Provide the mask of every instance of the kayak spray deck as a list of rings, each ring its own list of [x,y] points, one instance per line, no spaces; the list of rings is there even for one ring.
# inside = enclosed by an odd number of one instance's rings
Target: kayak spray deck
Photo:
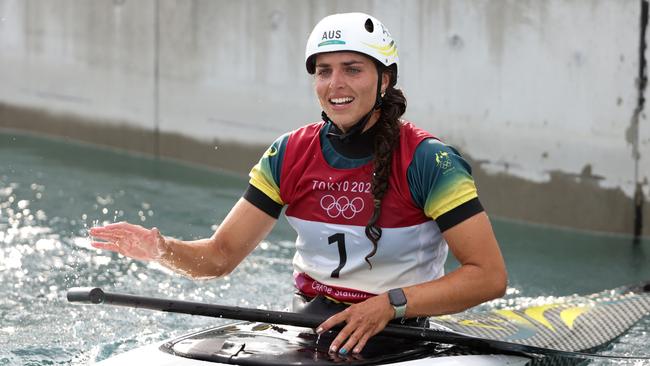
[[[192,334],[167,342],[161,346],[159,350],[178,356],[225,364],[252,365],[329,365],[342,363],[352,365],[371,365],[431,357],[446,350],[451,347],[430,342],[388,337],[379,335],[371,338],[361,353],[344,355],[328,352],[329,345],[337,333],[327,332],[318,337],[311,329],[284,325],[280,326],[262,323],[243,322],[215,328]]]

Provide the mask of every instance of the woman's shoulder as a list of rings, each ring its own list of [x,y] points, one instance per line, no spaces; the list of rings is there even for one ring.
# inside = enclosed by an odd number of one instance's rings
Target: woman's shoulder
[[[318,122],[309,123],[289,132],[288,134],[291,135],[309,135],[318,134],[325,124],[325,122],[323,121],[316,121]]]
[[[308,145],[312,144],[319,139],[320,133],[325,123],[322,121],[308,124],[286,133],[279,138],[285,146],[290,145],[295,147],[304,148],[305,144]]]
[[[457,153],[456,149],[454,147],[447,144],[434,134],[417,126],[413,123],[407,120],[400,120],[401,126],[400,133],[407,138],[414,138],[418,139],[418,150],[422,150],[436,152],[442,150],[451,150]]]
[[[321,122],[316,122],[305,125],[293,130],[286,132],[280,136],[272,143],[271,148],[280,148],[281,145],[284,150],[289,139],[296,141],[296,136],[300,139],[297,141],[303,140],[311,136],[318,136],[318,134],[325,122],[319,121]]]
[[[430,138],[437,139],[433,134],[421,128],[416,126],[415,124],[410,121],[402,119],[400,122],[400,132],[404,137],[411,138],[418,138],[423,139]]]
[[[412,154],[417,150],[421,150],[421,146],[426,142],[433,141],[439,141],[434,135],[427,131],[406,120],[400,120],[400,144],[402,148],[406,150],[407,154]]]

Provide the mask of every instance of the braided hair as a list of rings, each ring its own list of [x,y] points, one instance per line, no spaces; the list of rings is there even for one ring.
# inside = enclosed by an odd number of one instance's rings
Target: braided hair
[[[391,169],[393,153],[399,140],[400,130],[400,118],[406,110],[406,99],[402,91],[395,87],[396,79],[396,71],[392,68],[386,67],[376,62],[379,76],[386,71],[389,75],[390,79],[387,89],[381,97],[381,105],[380,116],[377,122],[377,132],[374,142],[372,185],[371,190],[373,197],[374,211],[365,229],[366,235],[373,245],[373,250],[364,258],[372,270],[372,265],[369,259],[376,254],[378,243],[382,234],[382,230],[377,224],[381,211],[382,201],[387,191]]]

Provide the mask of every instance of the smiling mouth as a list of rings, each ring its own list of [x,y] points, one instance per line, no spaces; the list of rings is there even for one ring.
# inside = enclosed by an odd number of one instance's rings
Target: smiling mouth
[[[329,99],[329,102],[334,105],[342,105],[351,103],[354,99],[353,97],[343,97],[341,98],[333,98]]]

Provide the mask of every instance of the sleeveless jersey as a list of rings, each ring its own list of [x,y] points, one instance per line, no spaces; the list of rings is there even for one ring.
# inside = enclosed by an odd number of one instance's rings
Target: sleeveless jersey
[[[437,225],[413,200],[407,178],[407,171],[417,146],[431,135],[407,122],[402,123],[399,142],[393,154],[389,187],[382,202],[382,213],[377,223],[382,229],[382,236],[378,243],[376,254],[370,258],[372,269],[364,259],[374,247],[365,234],[365,227],[373,212],[373,200],[371,189],[372,162],[356,168],[338,169],[329,165],[323,155],[319,133],[323,126],[322,122],[306,126],[291,133],[286,140],[280,173],[279,200],[288,206],[285,213],[289,222],[298,234],[293,262],[296,287],[306,295],[323,294],[341,301],[357,302],[373,295],[385,292],[392,288],[408,286],[432,280],[443,275],[443,267],[448,251],[447,246]]]

